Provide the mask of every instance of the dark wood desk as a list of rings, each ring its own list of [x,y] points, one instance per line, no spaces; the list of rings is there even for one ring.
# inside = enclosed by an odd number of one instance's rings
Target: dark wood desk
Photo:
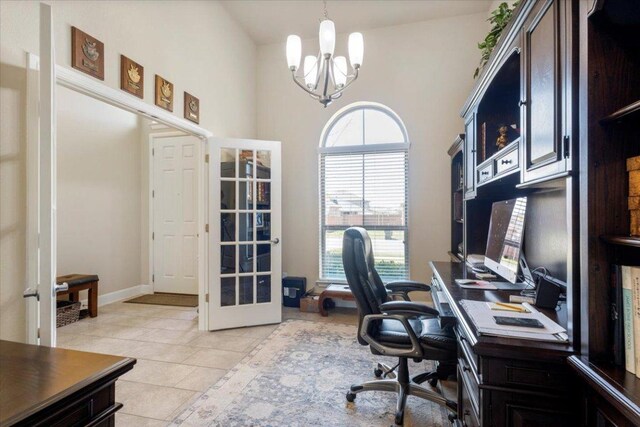
[[[67,426],[72,425],[95,426],[114,426],[114,413],[121,408],[122,404],[115,402],[115,383],[117,378],[133,368],[136,359],[30,345],[0,340],[0,426]]]
[[[455,322],[455,332],[458,339],[458,401],[459,405],[458,424],[466,426],[568,426],[577,423],[575,392],[572,388],[573,380],[566,361],[574,352],[572,345],[561,343],[550,343],[527,340],[480,336],[471,320],[459,303],[461,299],[498,302],[509,302],[509,295],[519,292],[470,290],[459,287],[454,280],[458,278],[474,277],[467,269],[465,263],[431,262],[433,272],[432,291],[435,306],[444,313],[443,322]],[[559,312],[551,310],[541,310],[549,317],[562,325],[566,325],[566,312],[562,307]]]

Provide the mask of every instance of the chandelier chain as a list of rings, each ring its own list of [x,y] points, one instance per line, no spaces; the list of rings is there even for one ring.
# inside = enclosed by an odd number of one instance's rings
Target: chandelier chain
[[[328,15],[327,6],[327,1],[325,0],[323,0],[324,12],[324,17],[325,19],[329,19]]]

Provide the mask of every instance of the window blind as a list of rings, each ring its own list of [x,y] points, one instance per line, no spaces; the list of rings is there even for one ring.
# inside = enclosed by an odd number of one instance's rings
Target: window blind
[[[341,254],[343,233],[349,226],[361,226],[367,229],[371,238],[376,262],[376,269],[384,281],[408,278],[408,209],[407,204],[408,150],[404,148],[390,151],[376,151],[373,146],[371,151],[328,153],[320,153],[320,193],[321,213],[320,259],[322,279],[345,280]]]

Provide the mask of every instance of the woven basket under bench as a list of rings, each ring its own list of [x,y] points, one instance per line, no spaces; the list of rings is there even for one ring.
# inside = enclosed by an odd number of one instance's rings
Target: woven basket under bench
[[[58,328],[75,322],[79,320],[79,315],[80,311],[81,303],[80,301],[73,302],[69,301],[56,301],[56,327]]]

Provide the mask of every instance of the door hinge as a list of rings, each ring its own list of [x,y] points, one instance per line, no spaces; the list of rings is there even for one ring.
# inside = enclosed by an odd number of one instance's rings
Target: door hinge
[[[152,156],[156,155],[155,154],[155,148],[152,148]]]
[[[152,282],[155,282],[155,274],[152,274]]]
[[[570,154],[570,137],[567,135],[565,135],[563,139],[563,154],[564,158],[568,158]]]
[[[209,163],[209,154],[205,154],[205,163]]]
[[[152,198],[156,197],[155,196],[155,190],[152,190]]]
[[[152,240],[156,239],[155,238],[155,232],[152,232]]]
[[[205,224],[205,232],[209,232],[209,224]]]
[[[205,294],[205,302],[208,303],[209,301],[209,294],[207,294],[209,293]]]

